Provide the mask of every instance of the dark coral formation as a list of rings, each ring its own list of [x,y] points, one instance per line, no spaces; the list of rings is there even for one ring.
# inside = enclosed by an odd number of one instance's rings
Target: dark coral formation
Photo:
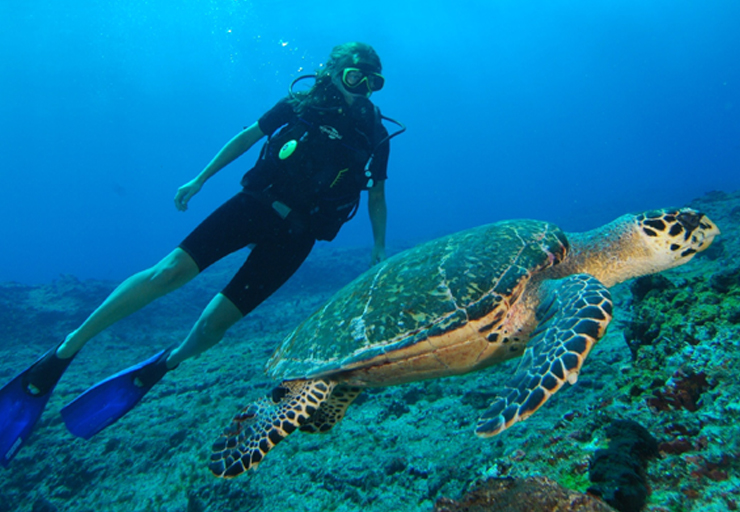
[[[645,474],[648,461],[658,455],[658,443],[646,429],[634,421],[626,420],[615,420],[605,428],[605,433],[609,440],[609,445],[607,449],[598,450],[591,461],[589,469],[589,478],[594,484],[587,491],[600,497],[620,512],[639,512],[643,507],[648,495],[648,485]]]
[[[581,512],[613,512],[612,508],[595,497],[568,489],[545,477],[531,477],[525,479],[503,478],[491,478],[480,482],[464,497],[459,501],[441,498],[435,503],[434,512],[551,512],[558,511]]]
[[[679,369],[664,388],[653,391],[653,396],[647,399],[647,404],[659,411],[666,411],[670,409],[678,409],[682,408],[692,412],[698,411],[701,406],[700,400],[704,392],[714,387],[708,380],[707,376],[703,371],[695,372],[690,370],[686,371]]]

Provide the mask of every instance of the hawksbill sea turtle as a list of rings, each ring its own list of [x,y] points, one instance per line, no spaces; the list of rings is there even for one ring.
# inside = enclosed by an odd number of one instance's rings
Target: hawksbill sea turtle
[[[567,382],[575,383],[583,363],[595,343],[602,337],[612,317],[612,302],[608,288],[633,277],[654,273],[684,264],[710,245],[720,231],[703,213],[685,207],[625,215],[604,226],[588,232],[567,234],[551,223],[532,220],[505,221],[478,227],[428,242],[379,263],[337,292],[331,299],[286,337],[267,364],[268,375],[282,382],[265,397],[242,410],[213,445],[210,468],[215,475],[229,479],[257,466],[271,448],[297,429],[309,433],[326,432],[342,419],[348,407],[363,389],[469,373],[515,357],[522,357],[515,374],[501,389],[477,422],[476,435],[490,437],[531,415]]]

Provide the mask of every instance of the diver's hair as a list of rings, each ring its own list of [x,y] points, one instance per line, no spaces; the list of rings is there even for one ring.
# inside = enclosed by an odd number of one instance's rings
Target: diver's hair
[[[314,84],[307,92],[297,92],[293,94],[291,102],[296,112],[300,114],[310,107],[330,107],[336,99],[338,92],[332,81],[334,77],[339,75],[345,68],[362,64],[374,68],[375,72],[380,73],[382,69],[380,58],[370,45],[360,42],[348,42],[334,47],[326,64],[316,72],[316,79]]]

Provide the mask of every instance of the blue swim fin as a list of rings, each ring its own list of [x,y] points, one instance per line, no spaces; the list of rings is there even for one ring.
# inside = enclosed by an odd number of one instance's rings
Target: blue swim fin
[[[0,390],[0,464],[6,467],[22,446],[26,442],[49,400],[56,385],[73,358],[61,359],[56,356],[58,345],[48,351],[38,360],[26,370],[22,372]],[[34,395],[28,390],[34,388],[38,392]]]
[[[85,439],[89,439],[96,434],[122,417],[135,406],[156,383],[160,381],[168,370],[166,366],[166,361],[171,350],[167,349],[160,352],[143,362],[122,371],[104,380],[90,388],[61,409],[61,413],[67,428],[74,435]]]

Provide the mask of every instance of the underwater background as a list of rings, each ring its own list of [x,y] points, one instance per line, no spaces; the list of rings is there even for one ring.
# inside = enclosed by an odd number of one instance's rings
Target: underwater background
[[[254,121],[286,94],[291,80],[320,68],[334,45],[354,39],[372,44],[382,59],[387,86],[371,98],[385,114],[405,123],[409,131],[392,141],[387,187],[389,253],[465,228],[510,218],[536,218],[555,222],[567,231],[590,230],[626,212],[690,204],[708,213],[724,233],[714,248],[678,270],[615,288],[616,320],[587,361],[579,383],[561,391],[531,418],[493,439],[476,439],[472,427],[497,387],[515,368],[508,364],[468,376],[366,392],[336,429],[323,436],[294,435],[275,449],[256,471],[229,482],[213,479],[206,467],[211,443],[237,410],[272,387],[261,368],[283,336],[341,287],[367,268],[372,237],[364,206],[332,244],[320,243],[297,276],[232,330],[220,345],[171,373],[126,417],[88,442],[71,437],[61,421],[58,410],[90,385],[183,338],[207,302],[228,281],[245,254],[226,259],[187,286],[107,330],[83,350],[63,378],[29,442],[0,476],[0,512],[12,511],[431,510],[443,499],[459,500],[487,478],[544,476],[581,493],[589,487],[588,464],[596,449],[607,446],[603,431],[614,419],[631,419],[643,425],[658,440],[660,453],[645,469],[650,491],[646,511],[736,510],[740,503],[738,383],[740,319],[740,195],[740,3],[733,1],[551,1],[389,2],[104,1],[7,1],[0,4],[0,385],[5,383],[78,325],[123,278],[158,261],[214,209],[238,190],[240,177],[256,160],[259,145],[211,179],[183,214],[171,202],[178,187],[195,176],[233,135]]]
[[[10,2],[0,4],[0,173],[0,216],[13,221],[0,224],[0,279],[40,283],[67,272],[81,278],[122,279],[167,254],[196,224],[237,190],[240,177],[256,161],[258,146],[209,182],[184,215],[171,204],[176,188],[196,175],[229,138],[254,121],[286,93],[291,80],[319,68],[334,45],[353,39],[372,43],[383,60],[386,88],[372,97],[384,113],[405,123],[409,131],[393,141],[387,193],[390,212],[388,242],[416,242],[490,221],[513,218],[547,218],[568,230],[587,229],[628,211],[681,204],[707,191],[740,189],[740,65],[739,3],[732,1],[582,1],[362,2],[126,1]],[[346,226],[333,245],[357,246],[370,244],[369,225],[364,214]]]

